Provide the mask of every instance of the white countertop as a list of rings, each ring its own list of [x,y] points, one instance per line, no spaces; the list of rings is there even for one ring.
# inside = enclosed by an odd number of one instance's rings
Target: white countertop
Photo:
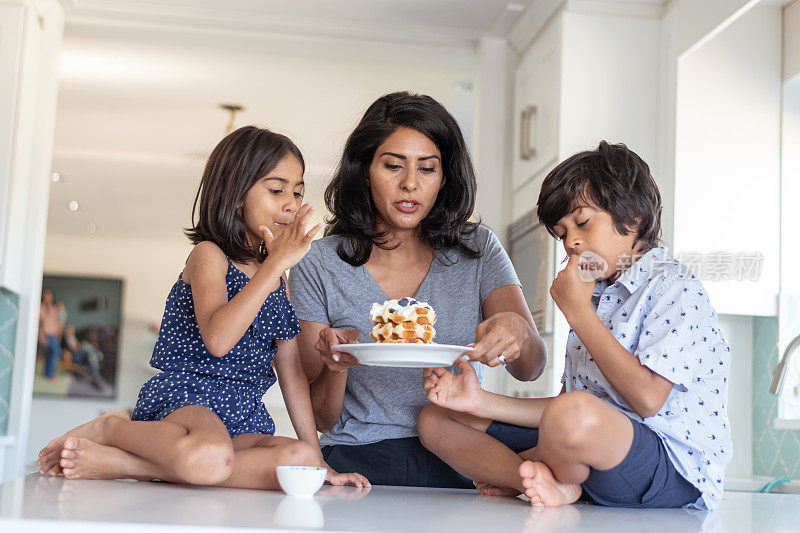
[[[689,532],[694,531],[800,531],[800,495],[727,492],[719,509],[712,513],[672,509],[614,509],[586,504],[578,504],[552,509],[534,509],[523,499],[479,496],[475,491],[397,487],[375,487],[365,494],[352,487],[324,487],[313,499],[290,498],[279,492],[183,486],[153,482],[70,480],[32,475],[0,485],[0,532],[15,531],[135,531],[139,533],[161,530],[226,531],[244,532],[252,529],[348,531],[404,531],[445,533],[452,531],[641,531]]]

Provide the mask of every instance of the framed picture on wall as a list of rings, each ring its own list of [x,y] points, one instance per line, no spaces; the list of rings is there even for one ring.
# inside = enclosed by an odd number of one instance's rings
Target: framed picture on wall
[[[123,281],[119,279],[51,275],[45,274],[43,278],[36,367],[34,383],[34,394],[41,396],[115,398],[117,390],[117,375]]]

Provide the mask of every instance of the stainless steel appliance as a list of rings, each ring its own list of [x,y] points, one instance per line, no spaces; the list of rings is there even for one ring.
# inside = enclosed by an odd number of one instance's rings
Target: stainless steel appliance
[[[539,223],[535,208],[510,224],[508,231],[509,254],[523,287],[523,294],[532,313],[539,332],[542,336],[551,334],[553,330],[553,301],[548,292],[553,279],[554,265],[555,242],[541,223]]]

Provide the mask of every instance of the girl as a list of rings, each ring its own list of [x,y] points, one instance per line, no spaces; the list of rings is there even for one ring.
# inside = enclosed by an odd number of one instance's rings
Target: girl
[[[323,465],[312,412],[308,384],[300,363],[296,339],[300,327],[288,298],[283,273],[303,258],[320,226],[306,230],[314,208],[302,204],[304,161],[298,148],[285,136],[251,126],[234,131],[219,143],[208,160],[193,208],[192,220],[199,205],[198,223],[186,232],[195,246],[169,295],[151,365],[163,371],[144,384],[131,417],[122,411],[110,412],[50,442],[39,454],[40,473],[63,474],[68,478],[115,478],[158,479],[181,483],[249,488],[277,489],[276,465]],[[273,362],[281,381],[282,391],[298,440],[273,436],[275,427],[261,399],[276,379]],[[369,487],[367,479],[357,474],[340,474],[328,469],[327,481],[337,485],[348,483]]]

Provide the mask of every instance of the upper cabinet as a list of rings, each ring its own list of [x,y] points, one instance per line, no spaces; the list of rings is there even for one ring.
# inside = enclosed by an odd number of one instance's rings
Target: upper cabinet
[[[781,92],[781,7],[769,5],[753,7],[719,32],[683,53],[678,61],[676,112],[674,202],[674,253],[692,266],[705,286],[718,313],[748,315],[776,315],[780,283]]]
[[[560,24],[549,24],[536,39],[522,58],[516,70],[514,86],[514,134],[512,174],[512,189],[517,190],[539,174],[558,157],[558,118],[560,59]]]
[[[648,161],[655,159],[658,110],[658,18],[631,17],[576,11],[567,4],[540,30],[521,54],[514,76],[514,124],[511,169],[511,215],[513,220],[534,208],[543,177],[560,161],[578,151],[595,148],[600,140],[625,143]]]

